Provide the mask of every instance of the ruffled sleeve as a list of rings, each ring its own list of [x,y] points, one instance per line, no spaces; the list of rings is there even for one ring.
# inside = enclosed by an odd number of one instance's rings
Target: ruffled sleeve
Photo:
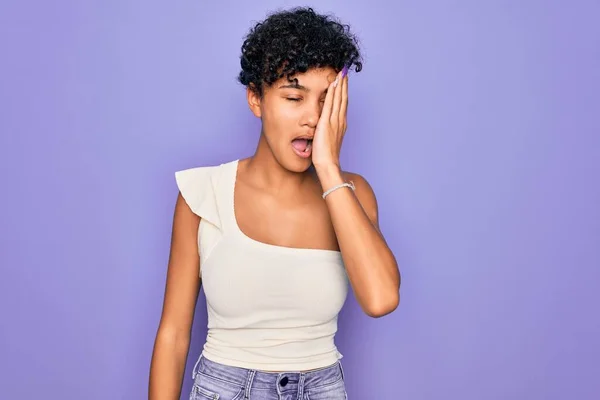
[[[205,221],[221,229],[221,222],[216,195],[215,175],[217,167],[212,166],[208,167],[198,167],[175,172],[176,183],[182,196],[192,211],[199,216]]]

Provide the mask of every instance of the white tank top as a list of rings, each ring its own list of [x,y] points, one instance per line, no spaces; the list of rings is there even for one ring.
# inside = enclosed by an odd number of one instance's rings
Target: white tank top
[[[194,213],[201,217],[199,232],[200,273],[207,302],[208,320],[208,332],[202,353],[207,359],[227,365],[259,370],[278,371],[299,371],[319,368],[333,364],[342,357],[334,342],[337,326],[338,314],[347,297],[348,281],[340,251],[292,248],[262,243],[247,236],[238,228],[234,211],[234,191],[237,174],[238,159],[218,166],[198,167],[176,172],[176,182],[183,197]]]

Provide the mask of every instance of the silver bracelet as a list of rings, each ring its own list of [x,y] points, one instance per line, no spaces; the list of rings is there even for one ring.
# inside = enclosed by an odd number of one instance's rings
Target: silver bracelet
[[[355,190],[355,186],[353,182],[351,180],[350,182],[346,182],[335,186],[329,189],[323,193],[322,198],[325,199],[325,197],[334,191],[338,189],[343,187],[347,187],[353,190],[354,191]]]

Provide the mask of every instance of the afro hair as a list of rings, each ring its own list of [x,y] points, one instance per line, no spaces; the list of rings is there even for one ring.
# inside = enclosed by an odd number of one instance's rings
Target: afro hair
[[[330,67],[339,72],[344,66],[359,72],[362,68],[362,61],[357,39],[350,31],[349,26],[341,23],[333,17],[316,13],[312,8],[301,7],[271,14],[263,21],[256,24],[247,35],[242,45],[240,58],[241,70],[237,80],[245,86],[250,87],[257,95],[262,96],[264,89],[283,77],[293,81],[292,75],[303,73],[312,68]]]

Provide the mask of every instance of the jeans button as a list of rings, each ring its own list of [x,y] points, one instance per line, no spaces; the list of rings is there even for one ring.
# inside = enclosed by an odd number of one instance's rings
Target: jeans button
[[[284,376],[280,381],[280,385],[282,386],[286,386],[288,382],[289,378]]]

